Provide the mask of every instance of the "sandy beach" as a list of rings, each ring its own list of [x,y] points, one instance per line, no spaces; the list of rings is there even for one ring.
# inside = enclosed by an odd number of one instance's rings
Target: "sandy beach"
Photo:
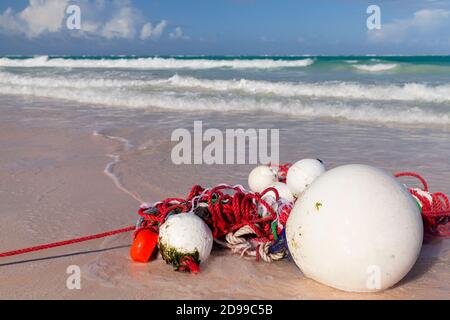
[[[224,183],[245,185],[251,165],[173,165],[169,155],[174,143],[170,141],[170,132],[179,127],[192,128],[194,120],[202,118],[206,126],[219,128],[238,127],[280,128],[280,157],[285,162],[307,157],[321,157],[329,168],[346,163],[364,163],[381,167],[391,172],[411,170],[421,173],[427,180],[432,190],[450,193],[450,169],[448,164],[450,131],[445,127],[395,126],[328,120],[315,120],[269,115],[233,114],[226,115],[189,113],[180,119],[176,112],[137,112],[132,120],[119,112],[106,114],[100,110],[93,112],[82,107],[60,108],[57,102],[10,97],[2,99],[0,110],[0,252],[125,227],[135,223],[140,200],[151,202],[170,196],[185,196],[194,184],[209,186]],[[286,260],[270,264],[241,258],[226,250],[214,248],[211,258],[202,267],[202,272],[197,275],[175,272],[160,257],[148,264],[133,263],[129,258],[129,249],[132,239],[130,233],[0,260],[0,299],[336,299],[450,299],[450,240],[437,239],[424,245],[419,259],[411,272],[396,286],[381,293],[367,294],[347,293],[330,288],[305,278],[293,262]],[[70,290],[66,288],[67,268],[71,265],[81,266],[81,290]]]
[[[156,300],[175,300],[177,316],[209,316],[218,311],[204,306],[207,300],[251,300],[256,302],[220,311],[222,315],[278,315],[283,310],[275,308],[275,300],[414,300],[450,300],[450,0],[384,1],[278,1],[34,0],[4,0],[0,2],[0,300],[145,300],[167,314],[171,313]],[[264,311],[259,300],[269,300]]]

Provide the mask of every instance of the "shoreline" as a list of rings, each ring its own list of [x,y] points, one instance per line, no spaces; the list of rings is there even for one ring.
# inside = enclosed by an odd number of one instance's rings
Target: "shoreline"
[[[218,166],[174,166],[170,159],[170,130],[178,125],[160,126],[156,122],[145,127],[133,128],[125,124],[97,132],[117,139],[107,139],[91,134],[99,124],[91,119],[85,126],[77,128],[76,121],[68,127],[44,118],[67,119],[78,113],[61,110],[59,114],[42,112],[43,119],[29,127],[21,125],[20,121],[0,121],[0,146],[4,151],[0,156],[0,241],[3,250],[7,250],[71,238],[127,226],[135,222],[140,201],[125,193],[103,172],[112,159],[107,155],[117,155],[121,161],[114,164],[111,173],[118,178],[122,186],[137,197],[154,201],[171,196],[185,196],[194,183],[211,186],[220,183],[245,184],[250,165]],[[175,272],[160,257],[148,264],[137,264],[130,261],[128,252],[131,241],[131,234],[124,234],[101,240],[97,240],[6,259],[0,261],[1,298],[23,299],[30,298],[55,299],[391,299],[448,299],[450,290],[450,240],[439,239],[424,245],[420,258],[411,272],[395,287],[380,293],[362,294],[344,292],[326,287],[304,277],[293,262],[283,261],[270,264],[243,259],[224,250],[215,250],[198,275]],[[302,154],[325,154],[331,168],[344,160],[342,152],[360,161],[368,156],[345,149],[343,144],[338,144],[340,148],[327,149],[332,145],[323,138],[329,135],[329,131],[344,132],[337,127],[330,129],[318,122],[294,129],[300,132],[309,132],[311,141],[295,140],[293,134],[281,139],[281,159],[290,160]],[[411,146],[390,142],[386,132],[381,132],[378,136],[361,140],[367,148],[404,146],[388,158],[375,152],[370,155],[371,163],[389,167],[396,163],[400,167],[413,164],[410,157],[402,158]],[[82,290],[68,290],[66,268],[71,265],[80,265],[82,274]],[[444,188],[448,173],[430,167],[423,169],[425,176],[431,176],[431,188],[449,192]],[[7,117],[21,119],[37,117],[34,110],[21,110]],[[445,158],[446,154],[432,154],[436,159]],[[224,126],[234,123],[234,119],[226,119]],[[296,153],[289,152],[294,146],[301,150]],[[363,139],[357,135],[350,133],[354,140]],[[429,145],[420,143],[426,153]],[[135,147],[126,149],[127,141]],[[411,159],[420,163],[424,158]],[[352,141],[352,146],[358,146],[359,142]],[[364,136],[368,132],[355,131]],[[282,126],[291,126],[287,120]],[[270,124],[262,121],[261,126]],[[346,140],[347,136],[335,141]]]

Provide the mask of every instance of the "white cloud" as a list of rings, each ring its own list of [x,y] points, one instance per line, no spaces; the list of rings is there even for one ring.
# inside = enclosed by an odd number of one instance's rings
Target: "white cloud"
[[[29,6],[24,9],[18,16],[24,21],[25,21],[29,29],[29,35],[33,37],[46,32],[56,32],[60,30],[65,14],[65,9],[67,8],[69,1],[67,0],[30,0]]]
[[[13,14],[13,12],[11,8],[7,8],[4,12],[4,13],[0,15],[0,29],[2,30],[16,32],[20,32],[22,29],[22,24],[19,23]]]
[[[129,0],[116,0],[107,3],[105,0],[79,0],[74,3],[81,7],[81,30],[73,30],[68,34],[77,37],[99,37],[109,39],[134,39],[137,35],[142,39],[159,39],[167,23],[164,19],[154,27],[150,22],[146,22],[140,11],[134,8]],[[29,38],[35,38],[45,34],[65,31],[66,8],[72,2],[69,0],[29,0],[28,7],[15,14],[11,8],[6,9],[0,16],[0,31],[11,33],[20,33]]]
[[[48,32],[57,32],[61,30],[62,24],[65,14],[65,10],[70,0],[29,0],[29,5],[22,11],[16,14],[9,7],[0,17],[0,28],[6,31],[23,33],[29,38],[34,38]]]
[[[383,42],[388,43],[400,43],[406,40],[417,41],[418,36],[429,34],[435,32],[448,26],[450,15],[450,11],[442,9],[425,9],[415,12],[413,17],[409,19],[396,20],[393,22],[381,25],[381,29],[377,30],[368,30],[368,40],[372,42],[379,43]]]
[[[153,28],[151,23],[149,22],[142,27],[140,37],[143,41],[144,40],[150,37],[152,37],[151,36],[153,32]]]
[[[98,33],[101,28],[102,25],[99,23],[94,22],[90,21],[83,21],[82,24],[82,32],[91,33],[93,34]]]
[[[158,23],[154,28],[150,22],[148,22],[143,26],[141,30],[140,39],[145,40],[149,38],[154,39],[158,39],[162,34],[167,24],[168,23],[164,20],[163,20],[159,23]]]
[[[134,38],[136,31],[136,22],[137,15],[131,7],[124,7],[120,8],[116,14],[100,28],[98,35],[108,39],[118,38],[122,38],[129,39]]]
[[[189,40],[190,38],[189,36],[185,35],[182,29],[183,28],[177,27],[169,34],[169,37],[172,39],[178,39]]]

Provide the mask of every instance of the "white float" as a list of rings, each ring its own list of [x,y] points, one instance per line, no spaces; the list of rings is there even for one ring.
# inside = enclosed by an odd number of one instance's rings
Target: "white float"
[[[278,181],[277,176],[276,170],[273,169],[267,166],[258,166],[251,171],[248,178],[248,184],[250,189],[254,192],[261,192],[269,186],[274,183]]]
[[[420,211],[414,199],[403,185],[390,175],[379,169],[363,165],[347,165],[330,170],[322,175],[305,191],[300,200],[295,205],[286,224],[286,236],[289,250],[295,262],[307,277],[332,287],[346,291],[361,292],[379,291],[391,287],[403,278],[410,270],[416,261],[422,245],[423,237],[423,226]]]
[[[161,251],[161,255],[166,262],[176,265],[178,261],[173,261],[184,255],[190,255],[194,257],[198,257],[199,262],[204,262],[209,257],[213,243],[213,237],[210,229],[203,220],[193,213],[183,213],[170,216],[165,223],[160,226],[158,245]]]
[[[286,182],[292,193],[295,197],[299,197],[312,182],[318,177],[325,172],[325,168],[323,164],[320,160],[316,159],[303,159],[293,164],[289,169],[287,175]]]
[[[295,199],[292,193],[289,188],[285,183],[280,182],[276,182],[272,184],[267,187],[272,187],[277,190],[279,197],[286,200],[290,202],[294,202]],[[261,199],[265,200],[269,197],[277,198],[273,191],[268,191]]]

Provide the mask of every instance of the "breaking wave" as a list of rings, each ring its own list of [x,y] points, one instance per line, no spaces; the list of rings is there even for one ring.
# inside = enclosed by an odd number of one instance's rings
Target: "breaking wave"
[[[409,83],[402,85],[373,85],[356,83],[340,82],[304,83],[257,81],[243,79],[239,80],[207,80],[190,77],[182,77],[175,75],[166,81],[175,87],[192,88],[199,88],[207,90],[223,91],[240,90],[250,94],[269,94],[290,97],[300,96],[351,99],[382,100],[416,101],[435,102],[445,102],[450,101],[450,85],[430,86],[424,84],[414,83]]]
[[[284,60],[280,59],[264,59],[260,58],[254,59],[204,59],[198,58],[194,59],[180,58],[168,58],[152,57],[146,58],[88,59],[80,58],[76,59],[68,58],[53,58],[46,56],[32,57],[34,58],[18,59],[5,57],[0,59],[0,67],[33,68],[37,67],[60,68],[105,68],[112,69],[116,68],[125,69],[204,69],[221,68],[244,69],[251,68],[260,69],[305,67],[314,63],[314,59],[308,58]]]
[[[450,102],[450,84],[438,85],[433,86],[421,83],[391,84],[365,84],[353,82],[327,82],[309,83],[260,81],[243,79],[237,80],[213,80],[175,75],[169,78],[144,80],[138,79],[89,78],[85,77],[64,77],[60,76],[40,77],[19,75],[6,72],[0,72],[0,84],[4,87],[0,89],[3,93],[14,94],[21,94],[25,91],[33,88],[64,89],[108,89],[115,88],[123,90],[128,89],[144,93],[153,89],[183,90],[187,89],[208,92],[234,92],[238,94],[289,97],[331,98],[344,99],[356,99],[376,101],[408,101],[431,102],[437,103]]]
[[[391,70],[397,67],[399,65],[397,64],[390,64],[384,63],[380,63],[378,64],[368,65],[364,64],[356,65],[356,64],[352,66],[357,69],[362,71],[373,72],[379,72]]]
[[[406,123],[450,124],[450,85],[431,86],[420,83],[375,85],[356,83],[336,82],[303,83],[244,80],[209,80],[175,75],[169,78],[144,80],[95,78],[54,76],[42,77],[0,72],[0,94],[30,96],[70,101],[93,106],[111,107],[125,109],[130,108],[149,109],[156,108],[161,109],[189,111],[216,111],[220,112],[235,111],[263,111],[303,117],[322,117],[360,121]],[[423,104],[438,102],[443,104]],[[407,104],[403,101],[414,101]]]

